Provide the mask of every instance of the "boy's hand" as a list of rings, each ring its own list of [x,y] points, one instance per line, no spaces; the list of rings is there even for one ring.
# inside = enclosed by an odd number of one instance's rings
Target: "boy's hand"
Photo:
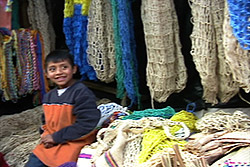
[[[50,135],[42,136],[41,138],[41,142],[44,144],[45,148],[49,148],[53,147],[56,143],[54,141],[52,137],[52,135],[48,134]]]
[[[48,149],[49,148],[53,147],[54,145],[55,144],[48,143],[44,143],[44,147]]]

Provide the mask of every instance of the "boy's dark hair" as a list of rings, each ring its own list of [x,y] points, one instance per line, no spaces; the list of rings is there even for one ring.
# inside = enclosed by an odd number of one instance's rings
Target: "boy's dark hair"
[[[49,62],[51,62],[55,63],[60,62],[65,60],[69,60],[68,61],[72,67],[76,64],[74,64],[74,59],[72,55],[66,50],[55,50],[51,52],[46,56],[45,61],[45,69],[46,71]]]

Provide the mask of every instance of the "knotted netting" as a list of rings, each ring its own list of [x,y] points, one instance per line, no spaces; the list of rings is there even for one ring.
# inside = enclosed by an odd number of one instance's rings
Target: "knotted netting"
[[[203,0],[202,1],[190,0],[190,6],[192,10],[192,15],[193,31],[190,37],[192,42],[191,54],[193,58],[196,68],[200,75],[203,88],[203,98],[207,103],[218,104],[218,97],[221,102],[228,102],[231,98],[237,94],[239,90],[238,85],[233,79],[232,71],[226,59],[225,50],[226,49],[223,45],[223,34],[225,33],[223,30],[224,12],[225,4],[224,0],[215,1],[211,1]]]
[[[40,1],[34,0],[28,0],[28,5],[27,12],[30,24],[31,24],[32,29],[37,30],[41,33],[44,43],[44,49],[45,55],[48,55],[51,51],[55,49],[55,42],[56,36],[54,31],[53,26],[50,21],[49,16],[47,12],[46,5],[44,0],[38,0]]]
[[[250,50],[250,4],[249,0],[243,0],[237,1],[239,0],[228,0],[228,5],[230,20],[230,24],[233,30],[233,32],[235,36],[240,44],[241,47],[246,50]]]
[[[217,50],[216,55],[217,53],[218,63],[218,69],[217,73],[218,79],[218,97],[220,101],[224,103],[228,102],[231,98],[237,94],[239,90],[239,85],[233,80],[232,71],[229,65],[226,60],[225,51],[226,48],[223,45],[223,33],[224,35],[223,28],[223,24],[225,17],[224,13],[225,9],[225,2],[224,0],[220,0],[218,1],[212,1],[212,7],[211,5],[212,11],[213,24],[215,31],[215,41]]]
[[[227,4],[225,4],[225,16],[223,28],[224,30],[223,40],[223,44],[225,48],[225,52],[226,60],[227,61],[229,65],[231,70],[232,70],[233,80],[239,84],[239,88],[240,86],[245,92],[249,93],[250,91],[250,79],[249,75],[250,71],[250,52],[249,50],[245,50],[241,47],[239,42],[235,36],[234,36],[232,27],[230,25],[230,17]]]
[[[108,83],[113,81],[115,76],[116,69],[115,58],[114,37],[113,33],[112,19],[111,4],[109,0],[92,0],[89,11],[87,31],[88,35],[88,50],[87,48],[88,58],[89,62],[95,70],[98,79],[104,82]]]
[[[190,37],[192,42],[191,54],[193,58],[196,68],[200,75],[203,88],[203,98],[208,102],[214,104],[218,103],[217,99],[218,87],[218,81],[216,71],[217,58],[216,55],[215,31],[213,26],[212,17],[211,5],[212,5],[210,0],[203,0],[199,1],[194,0],[190,1],[190,5],[192,13],[193,29],[192,33]]]
[[[89,65],[87,55],[87,49],[88,45],[87,38],[87,33],[88,15],[90,3],[92,1],[88,0],[66,0],[65,2],[64,15],[63,30],[65,35],[66,41],[66,43],[70,51],[70,52],[74,57],[74,61],[75,63],[78,67],[83,80],[86,80],[87,78],[91,80],[96,80],[96,74],[92,66]]]
[[[177,17],[175,10],[174,4],[172,0],[143,0],[141,6],[141,15],[144,28],[145,42],[146,40],[147,60],[148,60],[146,69],[147,83],[150,91],[153,107],[153,100],[160,102],[165,102],[170,95],[175,92],[179,92],[185,88],[187,78],[186,69],[184,62],[183,56],[181,52],[181,46],[179,38],[179,27]]]
[[[23,112],[11,115],[4,115],[0,117],[0,128],[1,126],[0,135],[0,149],[3,154],[5,159],[9,166],[14,167],[24,167],[27,162],[30,154],[35,147],[39,142],[40,135],[38,130],[41,123],[42,106],[38,106],[38,107],[24,111]]]

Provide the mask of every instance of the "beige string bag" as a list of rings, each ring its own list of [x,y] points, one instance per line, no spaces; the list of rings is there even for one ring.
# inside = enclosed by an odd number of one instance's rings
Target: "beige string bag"
[[[31,24],[32,29],[37,30],[41,33],[44,43],[44,51],[45,55],[47,55],[52,51],[55,49],[55,38],[56,38],[54,30],[49,18],[49,17],[46,11],[47,11],[45,3],[45,0],[28,0],[28,5],[27,12],[30,24]]]
[[[114,80],[116,70],[115,57],[114,41],[112,21],[112,9],[111,4],[109,0],[92,0],[89,11],[87,31],[88,35],[88,46],[87,50],[88,56],[88,60],[91,66],[94,68],[98,78],[100,81],[108,83]]]
[[[200,75],[203,88],[203,98],[206,102],[214,104],[218,103],[217,96],[223,102],[229,101],[239,90],[236,83],[233,81],[231,69],[230,69],[228,64],[225,60],[225,56],[224,49],[222,41],[223,35],[224,2],[224,0],[215,1],[209,0],[210,1],[204,0],[199,1],[193,0],[189,1],[191,7],[192,15],[193,31],[190,37],[192,42],[191,54],[193,58],[196,68]]]
[[[218,97],[222,103],[226,103],[227,102],[239,92],[239,83],[235,82],[233,78],[232,71],[226,59],[225,51],[227,48],[223,46],[223,34],[225,33],[223,30],[223,24],[224,20],[227,16],[224,11],[226,10],[225,7],[225,1],[223,0],[220,0],[216,1],[212,1],[212,11],[213,21],[215,32],[217,53],[218,63],[218,69],[217,73],[218,77]]]
[[[146,45],[147,57],[147,66],[146,71],[147,81],[147,85],[150,91],[152,103],[153,108],[153,100],[156,100],[158,102],[165,102],[170,95],[175,92],[179,92],[185,88],[187,79],[186,69],[183,56],[181,52],[181,46],[179,38],[179,27],[177,17],[175,10],[174,4],[172,0],[143,0],[141,6],[141,13],[142,21],[144,28],[144,32]]]

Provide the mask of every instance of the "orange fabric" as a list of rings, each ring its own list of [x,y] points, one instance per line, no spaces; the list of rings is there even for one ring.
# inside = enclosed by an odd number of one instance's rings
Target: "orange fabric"
[[[79,139],[62,144],[59,144],[51,148],[47,149],[45,148],[43,144],[40,144],[34,149],[33,153],[45,164],[50,167],[56,167],[61,165],[67,162],[76,162],[79,154],[83,146],[90,144],[95,140],[95,137],[97,132],[98,131],[94,130],[92,132],[86,135]],[[61,129],[74,123],[75,119],[76,118],[72,115],[72,111],[73,107],[74,106],[65,104],[63,105],[43,105],[44,108],[44,112],[46,120],[49,124],[43,125],[44,131],[43,135],[52,134],[57,131]]]

